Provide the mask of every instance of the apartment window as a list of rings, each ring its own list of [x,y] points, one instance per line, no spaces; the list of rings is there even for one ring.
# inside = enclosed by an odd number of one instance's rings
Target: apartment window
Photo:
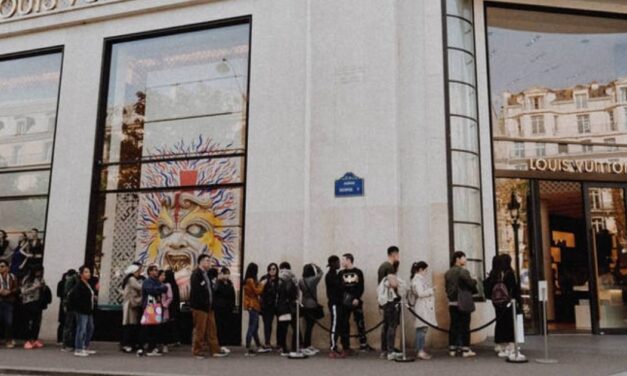
[[[619,102],[623,103],[627,103],[627,87],[620,87],[619,90]]]
[[[591,188],[589,192],[590,202],[591,208],[596,210],[601,209],[601,195],[599,190],[597,189]]]
[[[558,144],[558,153],[561,154],[568,154],[568,144],[563,143],[559,143],[561,144]]]
[[[605,222],[603,218],[599,217],[595,217],[591,219],[591,223],[592,227],[596,233],[597,233],[604,229],[605,227]]]
[[[514,145],[514,153],[513,153],[515,158],[524,158],[525,156],[524,142],[515,142]]]
[[[576,108],[579,109],[583,109],[587,108],[587,94],[581,93],[583,94],[575,94],[575,100]]]
[[[605,138],[604,141],[604,143],[609,144],[616,144],[616,139],[614,138]],[[618,147],[614,145],[610,145],[607,149],[609,151],[617,151],[618,149]]]
[[[587,115],[577,115],[577,119],[578,131],[580,134],[589,133],[591,132],[590,121],[590,116],[586,114]]]
[[[627,129],[627,107],[625,107],[624,109],[623,107],[623,111],[624,127],[626,131]]]
[[[546,150],[545,143],[536,143],[535,146],[535,153],[537,157],[544,157],[546,154]]]
[[[535,116],[531,116],[532,130],[532,134],[535,135],[541,135],[545,134],[544,116],[542,115],[533,115]]]
[[[588,153],[593,151],[593,145],[589,144],[592,141],[590,140],[582,140],[582,150],[584,153]]]
[[[179,30],[171,34],[110,41],[106,44],[110,76],[103,81],[108,83],[105,99],[106,110],[99,122],[100,141],[97,153],[95,175],[99,181],[93,188],[92,234],[86,257],[100,276],[99,303],[116,305],[122,302],[121,284],[125,267],[135,261],[174,270],[182,302],[188,301],[190,290],[189,276],[200,254],[210,254],[213,265],[230,267],[233,281],[240,281],[244,205],[249,51],[249,24],[246,19],[227,25],[209,26],[203,29]]]
[[[39,241],[31,243],[31,247],[37,247],[43,252],[45,242],[47,207],[52,159],[53,132],[42,134],[37,137],[23,137],[35,128],[47,128],[49,124],[37,124],[48,120],[38,115],[43,112],[56,113],[60,80],[62,53],[54,50],[39,55],[0,61],[0,83],[3,90],[0,96],[0,118],[6,119],[5,128],[0,130],[0,229],[7,232],[10,250],[15,249],[21,232],[27,233],[36,228]],[[53,131],[56,123],[56,116],[49,121]],[[62,252],[54,257],[63,257]]]
[[[543,96],[530,96],[528,99],[528,108],[531,110],[538,110],[543,108]]]
[[[608,111],[609,125],[609,127],[610,131],[616,131],[617,129],[613,111]]]

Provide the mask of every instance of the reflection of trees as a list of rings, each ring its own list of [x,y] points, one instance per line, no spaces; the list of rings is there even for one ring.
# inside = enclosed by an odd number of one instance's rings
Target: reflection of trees
[[[496,179],[496,195],[498,222],[498,226],[504,226],[508,234],[512,232],[511,223],[507,207],[510,200],[512,191],[516,192],[520,207],[519,211],[520,215],[519,221],[520,225],[519,248],[523,257],[523,267],[529,267],[529,252],[527,245],[528,203],[529,181],[520,179]],[[513,237],[507,236],[499,240],[499,251],[506,250],[511,255],[513,260],[515,260],[514,251]],[[501,231],[497,232],[500,236]]]

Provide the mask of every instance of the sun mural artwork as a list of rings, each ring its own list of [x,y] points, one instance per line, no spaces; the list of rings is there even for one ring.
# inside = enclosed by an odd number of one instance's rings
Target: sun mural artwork
[[[239,271],[239,251],[241,235],[239,217],[240,193],[238,188],[199,189],[204,186],[220,185],[240,182],[240,170],[237,159],[229,158],[177,160],[144,165],[142,172],[142,187],[162,187],[181,186],[181,190],[158,192],[142,195],[139,202],[137,244],[137,260],[146,265],[156,263],[161,268],[174,270],[182,301],[189,299],[189,279],[193,270],[196,266],[198,255],[209,254],[215,267],[227,266],[235,272]],[[196,143],[187,148],[181,141],[169,152],[160,149],[159,154],[190,154],[192,147],[195,155],[211,155],[213,150],[223,150],[225,148],[199,138]]]

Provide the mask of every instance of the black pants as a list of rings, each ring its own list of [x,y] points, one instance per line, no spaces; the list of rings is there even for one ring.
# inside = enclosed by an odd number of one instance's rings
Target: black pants
[[[38,339],[41,325],[42,317],[42,310],[38,301],[33,303],[29,303],[24,306],[25,310],[26,320],[26,339],[29,341],[33,341]]]
[[[122,328],[122,338],[121,345],[124,347],[130,347],[134,349],[140,348],[139,344],[140,344],[140,324],[133,324],[131,325],[124,325]]]
[[[304,319],[305,323],[305,332],[303,346],[305,348],[311,347],[312,341],[311,341],[313,329],[315,325],[315,320],[313,317],[313,313],[307,310],[303,310]]]
[[[460,311],[457,306],[449,306],[450,321],[449,342],[449,349],[458,349],[470,346],[470,328],[471,314],[469,313]]]
[[[141,344],[140,348],[146,349],[145,351],[149,352],[155,349],[160,338],[160,332],[162,325],[141,325],[140,335],[141,337]]]
[[[357,327],[358,331],[360,346],[365,347],[367,344],[367,340],[365,324],[365,319],[363,309],[363,305],[361,302],[359,305],[353,308],[345,308],[345,314],[344,314],[342,327],[350,333],[350,318],[352,314],[355,323]]]
[[[272,309],[265,309],[261,311],[264,327],[264,340],[266,346],[271,346],[271,338],[274,320],[276,316],[276,312]]]
[[[67,348],[74,348],[75,344],[76,328],[76,312],[72,311],[67,311],[64,316],[63,335],[63,346]]]
[[[291,321],[279,321],[277,328],[277,341],[278,345],[282,350],[284,352],[289,352],[287,345],[287,338],[288,330],[291,326],[292,332],[291,348],[294,352],[296,349],[296,319],[293,313]]]
[[[338,351],[337,343],[339,338],[339,310],[338,305],[333,304],[329,304],[328,308],[330,315],[330,351]]]
[[[400,322],[400,305],[396,303],[388,303],[383,307],[384,313],[384,323],[386,328],[385,337],[386,343],[385,351],[391,353],[395,351],[394,346],[395,346],[396,334],[397,328]]]

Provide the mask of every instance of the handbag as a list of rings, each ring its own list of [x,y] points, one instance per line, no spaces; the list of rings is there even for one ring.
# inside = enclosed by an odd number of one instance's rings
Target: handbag
[[[475,305],[472,293],[466,290],[458,289],[458,293],[457,306],[459,311],[467,313],[471,313],[475,311]]]
[[[144,308],[142,316],[140,321],[141,325],[158,325],[163,323],[163,309],[161,304],[156,298],[152,296],[148,296],[146,307]]]

